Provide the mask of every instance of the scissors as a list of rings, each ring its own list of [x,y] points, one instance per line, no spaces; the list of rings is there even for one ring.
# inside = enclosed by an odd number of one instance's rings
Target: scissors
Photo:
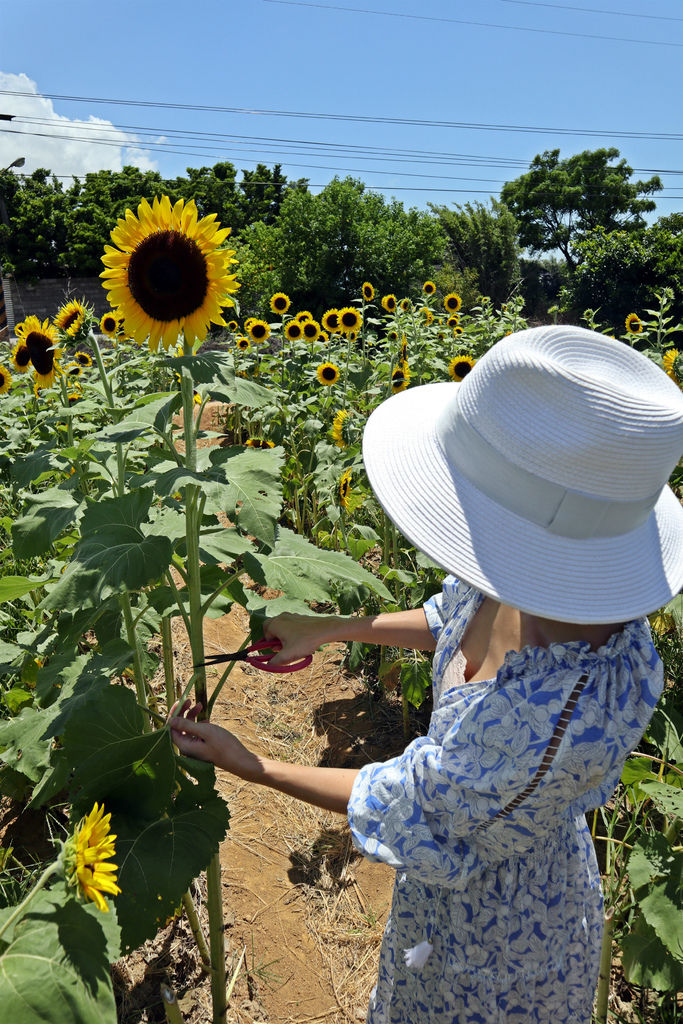
[[[271,666],[270,662],[272,658],[283,646],[278,639],[271,640],[263,639],[235,653],[211,655],[204,661],[193,666],[195,668],[207,665],[212,665],[232,661],[244,661],[262,670],[277,673],[288,673],[300,670],[310,665],[312,661],[312,656],[308,655],[296,662],[290,664]],[[253,654],[263,650],[270,650],[271,654]]]

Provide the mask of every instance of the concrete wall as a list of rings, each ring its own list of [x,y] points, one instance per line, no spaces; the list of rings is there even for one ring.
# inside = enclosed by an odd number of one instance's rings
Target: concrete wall
[[[16,323],[21,321],[31,314],[36,315],[41,321],[53,318],[62,304],[70,300],[84,300],[88,305],[93,306],[99,319],[110,308],[99,277],[80,277],[45,279],[32,283],[18,281],[4,277],[3,281],[5,293],[8,325],[11,331]],[[10,294],[10,302],[6,300],[8,290]]]

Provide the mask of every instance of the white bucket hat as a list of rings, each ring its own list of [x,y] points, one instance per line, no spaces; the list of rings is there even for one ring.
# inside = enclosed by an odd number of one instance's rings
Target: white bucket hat
[[[493,345],[461,383],[432,383],[393,395],[371,414],[364,433],[363,455],[371,487],[390,518],[409,541],[444,568],[496,599],[533,614],[568,622],[605,623],[629,620],[660,608],[683,587],[683,508],[666,482],[683,452],[683,392],[648,358],[618,341],[579,327],[555,326],[518,331]]]

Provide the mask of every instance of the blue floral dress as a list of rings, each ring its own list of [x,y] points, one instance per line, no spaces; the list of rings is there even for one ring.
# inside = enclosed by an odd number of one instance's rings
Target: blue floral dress
[[[355,846],[366,856],[390,864],[397,872],[391,912],[382,943],[378,981],[370,1001],[367,1024],[589,1024],[598,971],[603,915],[599,873],[584,813],[606,802],[618,781],[624,761],[643,734],[662,688],[662,665],[653,647],[647,619],[630,621],[595,653],[585,641],[509,652],[495,679],[466,683],[460,641],[485,595],[449,576],[440,594],[425,605],[426,618],[437,642],[433,665],[434,707],[427,736],[414,740],[398,758],[360,770],[347,809]]]

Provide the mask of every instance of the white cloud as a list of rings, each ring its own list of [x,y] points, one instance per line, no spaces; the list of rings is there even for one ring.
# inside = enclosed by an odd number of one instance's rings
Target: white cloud
[[[157,163],[134,135],[116,128],[111,122],[91,115],[81,120],[72,120],[55,112],[52,100],[39,96],[37,84],[24,74],[11,74],[0,71],[0,89],[31,94],[12,96],[0,93],[0,112],[15,115],[12,121],[0,121],[0,169],[22,156],[26,159],[20,173],[29,174],[38,168],[48,168],[55,176],[74,175],[81,177],[86,173],[103,169],[118,171],[125,165],[133,165],[143,170],[158,170]]]

